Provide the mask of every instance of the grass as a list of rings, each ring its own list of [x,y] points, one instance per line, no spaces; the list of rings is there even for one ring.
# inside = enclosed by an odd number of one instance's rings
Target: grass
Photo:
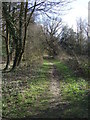
[[[63,101],[67,101],[69,103],[69,107],[68,105],[67,109],[64,110],[63,116],[66,117],[77,117],[82,118],[86,117],[87,119],[88,115],[88,83],[85,79],[81,78],[75,76],[71,70],[63,63],[58,61],[54,61],[54,63],[56,66],[59,72],[62,77],[61,77],[62,79],[60,81],[60,87]]]
[[[20,85],[21,81],[19,80],[15,82],[15,81],[10,82],[9,85],[7,82],[7,84],[3,86],[3,111],[2,113],[4,117],[11,118],[21,118],[32,115],[34,116],[35,115],[42,110],[45,110],[48,106],[48,102],[50,98],[50,95],[48,91],[49,84],[48,75],[47,77],[47,72],[49,68],[45,63],[44,63],[42,67],[41,68],[37,70],[37,75],[32,79],[28,79],[27,82],[28,86],[26,87],[27,86],[20,87]]]
[[[36,69],[35,72],[33,69],[33,75],[32,74],[31,78],[26,78],[26,82],[23,86],[22,82],[25,82],[20,80],[15,81],[15,80],[8,83],[8,80],[5,85],[5,83],[3,83],[3,115],[4,117],[13,118],[22,118],[30,116],[33,116],[42,113],[43,110],[47,111],[47,110],[50,105],[50,100],[52,97],[51,93],[49,91],[50,80],[49,79],[48,72],[52,65],[56,66],[57,69],[60,77],[60,81],[61,101],[63,104],[63,102],[67,104],[65,108],[64,107],[62,111],[58,111],[57,109],[57,113],[63,118],[71,118],[75,117],[80,118],[87,118],[88,116],[88,88],[89,90],[88,82],[84,79],[81,77],[76,77],[70,68],[68,67],[63,63],[57,60],[44,60],[44,62],[41,68]],[[61,106],[59,107],[63,106],[62,104]],[[47,114],[49,114],[48,111]],[[32,76],[34,75],[34,77]]]
[[[0,118],[2,114],[2,102],[0,97]]]

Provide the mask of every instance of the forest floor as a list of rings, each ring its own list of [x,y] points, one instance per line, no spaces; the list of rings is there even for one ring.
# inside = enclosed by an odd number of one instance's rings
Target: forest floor
[[[87,80],[84,78],[75,76],[72,70],[63,63],[57,60],[44,60],[42,67],[35,69],[30,70],[30,67],[25,68],[20,70],[17,73],[17,70],[11,73],[4,73],[3,76],[2,88],[3,88],[2,92],[3,96],[2,100],[3,100],[2,104],[3,104],[2,108],[2,112],[3,120],[7,120],[5,119],[12,120],[29,120],[32,118],[88,118],[88,94],[89,96],[88,84]]]

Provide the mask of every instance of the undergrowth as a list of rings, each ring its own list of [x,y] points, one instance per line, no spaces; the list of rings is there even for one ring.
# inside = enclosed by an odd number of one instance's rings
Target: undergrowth
[[[14,81],[14,80],[8,83],[8,81],[4,83],[3,81],[3,97],[2,101],[3,105],[2,110],[3,108],[2,112],[2,116],[8,118],[22,118],[32,115],[30,116],[34,115],[33,116],[37,114],[42,110],[45,110],[48,106],[48,102],[50,98],[50,95],[48,91],[49,83],[47,72],[48,72],[49,67],[44,63],[40,68],[35,71],[35,73],[38,73],[34,75],[36,76],[35,77],[31,77],[31,79],[26,78],[26,80],[24,81],[26,81],[25,85],[22,85],[22,81],[20,80]]]
[[[67,101],[69,105],[68,105],[67,109],[64,110],[63,116],[66,117],[70,117],[68,118],[74,117],[83,118],[87,118],[88,116],[88,93],[89,93],[88,89],[89,91],[88,86],[88,82],[84,79],[80,77],[76,77],[73,73],[70,68],[69,68],[63,63],[58,61],[54,61],[54,63],[56,66],[60,74],[60,76],[62,76],[60,80],[60,88],[62,96],[62,100],[65,101]]]
[[[39,68],[34,70],[33,68],[33,73],[31,77],[26,77],[25,81],[23,81],[19,80],[15,81],[16,79],[12,81],[8,82],[9,81],[4,82],[3,80],[3,87],[2,85],[3,91],[3,102],[2,113],[3,117],[12,118],[22,118],[35,115],[42,114],[42,111],[47,111],[47,115],[48,113],[48,109],[50,105],[50,100],[52,97],[52,96],[49,90],[50,81],[49,78],[49,69],[53,66],[51,65],[55,66],[58,71],[59,78],[60,84],[60,97],[61,104],[59,105],[61,106],[56,107],[58,116],[59,115],[63,118],[88,118],[88,102],[89,86],[87,80],[82,77],[77,77],[69,67],[64,64],[64,63],[57,60],[44,60],[43,66]],[[51,114],[55,114],[55,113],[52,108],[52,111],[54,112]],[[59,107],[61,111],[58,110],[58,107]],[[64,106],[63,104],[64,102]]]

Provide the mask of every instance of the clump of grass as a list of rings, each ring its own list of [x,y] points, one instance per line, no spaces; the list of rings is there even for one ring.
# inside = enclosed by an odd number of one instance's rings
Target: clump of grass
[[[65,78],[69,77],[73,75],[72,71],[63,63],[57,60],[56,61],[55,59],[54,64],[59,72],[60,73],[60,77],[61,75],[64,79]]]
[[[67,100],[71,100],[72,103],[74,101],[77,100],[75,101],[82,100],[85,95],[87,91],[87,82],[83,79],[79,78],[78,80],[74,78],[66,78],[68,79],[64,82],[63,82],[61,86],[63,90],[63,94],[64,98],[69,99]]]

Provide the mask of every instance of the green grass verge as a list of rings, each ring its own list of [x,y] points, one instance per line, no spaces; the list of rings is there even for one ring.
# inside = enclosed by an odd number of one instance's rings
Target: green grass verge
[[[85,79],[77,77],[75,77],[72,71],[63,63],[58,61],[55,61],[53,62],[54,64],[57,68],[59,72],[62,79],[60,79],[60,88],[62,96],[62,100],[68,102],[69,104],[69,106],[64,110],[63,115],[65,117],[77,117],[81,118],[88,117],[88,83]]]
[[[49,67],[44,61],[44,63],[41,68],[36,70],[35,72],[35,74],[37,70],[37,73],[33,79],[28,79],[27,82],[28,86],[26,87],[27,86],[20,87],[19,83],[21,82],[20,80],[16,81],[17,82],[13,81],[9,83],[7,81],[7,85],[3,84],[3,104],[2,111],[3,117],[14,118],[23,118],[27,116],[32,116],[33,114],[33,116],[37,114],[41,111],[47,109],[50,97],[50,95],[48,91],[49,86],[49,82],[50,82],[48,79],[47,73],[49,69]],[[13,83],[17,84],[16,87],[11,83]]]

